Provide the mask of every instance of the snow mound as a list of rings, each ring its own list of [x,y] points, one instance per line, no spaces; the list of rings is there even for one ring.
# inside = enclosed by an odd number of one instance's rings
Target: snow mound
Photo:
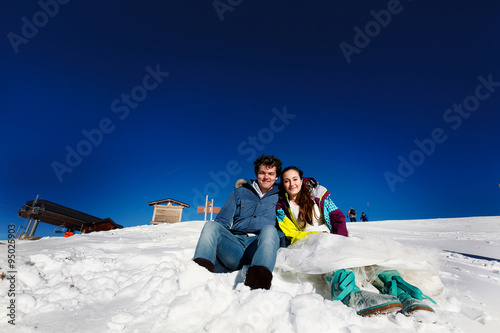
[[[496,299],[500,293],[500,263],[497,257],[500,252],[500,217],[481,218],[370,222],[347,224],[353,239],[340,239],[342,249],[358,244],[358,259],[366,246],[380,245],[400,247],[394,240],[406,246],[400,248],[412,262],[435,268],[433,273],[444,285],[433,299],[438,303],[434,307],[439,318],[436,324],[418,322],[404,316],[362,318],[341,303],[329,300],[329,290],[321,274],[310,266],[308,274],[299,274],[291,268],[301,264],[300,246],[287,249],[288,255],[280,254],[271,290],[251,290],[242,284],[246,270],[229,272],[219,268],[217,273],[210,273],[191,261],[203,222],[195,221],[169,225],[143,226],[62,238],[46,238],[36,241],[17,241],[16,246],[16,297],[8,297],[10,283],[6,278],[0,282],[1,307],[7,315],[7,307],[14,298],[16,307],[15,326],[9,324],[6,315],[0,323],[1,332],[219,332],[223,331],[250,332],[386,332],[390,331],[407,332],[496,332],[500,324],[500,306]],[[328,260],[319,255],[316,263],[324,270],[336,268],[327,266]],[[5,254],[0,260],[1,272],[8,272]],[[367,256],[367,261],[380,263],[380,257]],[[420,281],[429,288],[435,283],[430,276],[428,281]],[[311,256],[321,252],[313,247],[307,254]],[[384,257],[391,264],[397,263],[398,258]],[[341,255],[349,264],[349,251]],[[7,253],[6,244],[2,242],[3,252]]]

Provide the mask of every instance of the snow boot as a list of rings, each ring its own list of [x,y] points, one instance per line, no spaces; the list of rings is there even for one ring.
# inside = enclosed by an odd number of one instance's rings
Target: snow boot
[[[358,315],[367,317],[377,315],[382,315],[393,314],[401,310],[402,306],[399,300],[395,297],[389,295],[385,295],[367,291],[361,290],[356,286],[354,272],[350,269],[342,269],[337,271],[325,274],[325,279],[331,287],[331,294],[332,300],[339,300],[344,304],[354,309]]]
[[[387,270],[379,274],[373,283],[374,286],[382,293],[396,296],[402,304],[403,308],[401,312],[405,315],[414,317],[417,321],[430,322],[435,323],[437,320],[437,316],[432,308],[428,305],[424,303],[423,299],[426,298],[436,305],[436,302],[429,297],[423,294],[420,289],[404,281],[398,271],[392,270]]]
[[[247,271],[244,284],[252,289],[252,290],[257,289],[265,289],[269,290],[271,286],[272,277],[273,277],[272,273],[267,267],[263,266],[250,266]]]
[[[207,269],[208,271],[213,272],[214,270],[214,264],[210,261],[206,259],[202,258],[197,258],[193,260],[195,262],[199,265]]]

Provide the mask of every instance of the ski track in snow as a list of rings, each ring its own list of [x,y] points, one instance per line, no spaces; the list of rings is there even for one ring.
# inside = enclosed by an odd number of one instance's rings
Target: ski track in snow
[[[191,261],[203,222],[197,221],[168,225],[135,227],[63,238],[46,238],[36,241],[18,241],[16,249],[16,326],[8,325],[5,314],[0,324],[0,332],[218,332],[226,331],[247,332],[472,332],[497,332],[500,325],[500,306],[497,300],[500,290],[500,262],[496,259],[500,253],[500,216],[475,218],[371,222],[367,223],[349,223],[348,228],[351,235],[364,234],[388,237],[408,245],[441,249],[442,262],[439,274],[445,287],[441,294],[433,298],[438,304],[434,306],[440,320],[436,324],[420,323],[404,316],[362,318],[356,315],[352,309],[328,299],[329,291],[321,276],[293,276],[275,271],[272,289],[251,291],[243,283],[245,270],[228,272],[218,265],[216,274],[210,273]],[[9,286],[6,278],[0,282],[1,307],[6,315],[10,297],[6,296]],[[0,258],[0,271],[6,272],[6,255]],[[0,249],[7,247],[3,241]]]

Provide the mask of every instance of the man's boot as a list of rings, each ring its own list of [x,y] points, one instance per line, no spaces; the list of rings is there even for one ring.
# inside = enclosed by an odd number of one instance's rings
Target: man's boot
[[[248,286],[252,289],[265,289],[269,290],[271,286],[272,277],[273,277],[272,273],[267,267],[263,266],[252,266],[248,268],[244,284]]]
[[[214,264],[210,261],[206,259],[202,258],[197,258],[193,260],[195,262],[199,265],[205,268],[211,272],[215,271],[214,270]]]

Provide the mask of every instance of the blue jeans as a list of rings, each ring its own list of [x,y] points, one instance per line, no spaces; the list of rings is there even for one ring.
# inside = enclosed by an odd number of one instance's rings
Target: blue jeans
[[[212,221],[207,222],[202,230],[195,252],[194,259],[203,258],[215,263],[216,258],[226,267],[233,270],[240,269],[243,265],[260,266],[265,266],[272,272],[274,268],[278,249],[280,245],[280,241],[276,227],[269,225],[263,227],[258,236],[235,235],[219,223]]]

